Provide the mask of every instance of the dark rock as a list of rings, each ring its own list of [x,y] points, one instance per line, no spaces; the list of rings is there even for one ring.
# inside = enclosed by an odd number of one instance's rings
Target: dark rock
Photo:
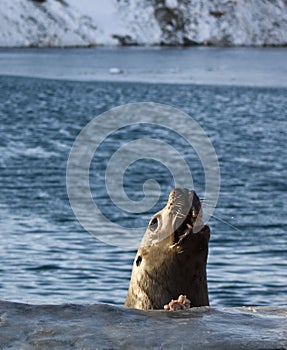
[[[139,44],[129,35],[119,35],[116,34],[112,35],[113,38],[118,40],[120,45],[125,46],[136,46]]]
[[[209,14],[217,18],[221,18],[224,14],[224,12],[216,11],[212,11],[208,12],[211,13]]]

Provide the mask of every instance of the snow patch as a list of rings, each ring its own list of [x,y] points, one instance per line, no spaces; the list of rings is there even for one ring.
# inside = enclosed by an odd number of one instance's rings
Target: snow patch
[[[170,8],[175,8],[179,5],[178,4],[177,0],[166,0],[165,3],[166,6]]]

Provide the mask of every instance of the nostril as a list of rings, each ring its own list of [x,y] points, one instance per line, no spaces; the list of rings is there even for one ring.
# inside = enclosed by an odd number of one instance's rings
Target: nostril
[[[140,266],[140,265],[142,261],[142,257],[140,256],[138,256],[136,261],[136,265],[139,266]]]

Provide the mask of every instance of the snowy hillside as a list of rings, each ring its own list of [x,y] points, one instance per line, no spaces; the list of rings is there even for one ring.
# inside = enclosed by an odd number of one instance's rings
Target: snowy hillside
[[[87,16],[81,16],[63,1],[57,0],[42,1],[22,0],[0,0],[0,46],[4,47],[15,46],[35,46],[39,47],[54,46],[80,46],[95,45],[98,38],[101,34],[92,19]]]
[[[281,0],[160,0],[118,0],[120,13],[125,20],[131,36],[130,40],[138,43],[165,44],[174,44],[237,45],[278,45],[287,44],[287,0]]]
[[[191,45],[195,44],[214,45],[287,45],[287,0],[281,0],[116,0],[0,0],[0,46],[4,47],[13,46],[71,46],[112,45],[120,44],[125,45]]]

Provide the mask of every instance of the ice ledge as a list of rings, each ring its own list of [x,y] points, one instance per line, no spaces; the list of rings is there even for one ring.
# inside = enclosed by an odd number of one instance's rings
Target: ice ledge
[[[174,349],[179,348],[210,349],[283,349],[287,347],[286,327],[287,307],[269,307],[227,308],[217,309],[210,307],[195,308],[173,312],[167,311],[142,311],[104,304],[82,305],[69,304],[57,305],[34,305],[22,304],[0,301],[0,348],[27,349],[105,349],[109,348],[120,349],[135,348],[139,349],[154,348]]]

